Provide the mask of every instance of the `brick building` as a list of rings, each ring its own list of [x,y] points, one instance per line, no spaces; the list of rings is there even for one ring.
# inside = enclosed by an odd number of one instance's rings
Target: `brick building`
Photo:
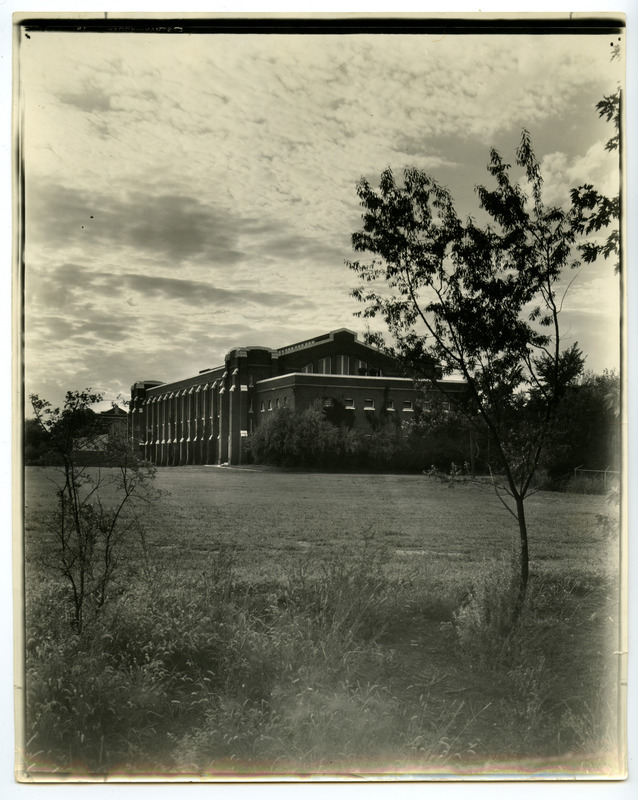
[[[268,414],[282,408],[302,410],[320,400],[329,416],[338,411],[347,424],[368,429],[378,420],[411,419],[417,400],[428,403],[423,391],[415,388],[413,377],[404,373],[396,362],[385,353],[358,340],[355,332],[340,329],[279,349],[257,346],[234,348],[227,354],[223,365],[175,382],[139,381],[131,389],[132,435],[146,458],[158,465],[243,463],[242,443]],[[445,381],[445,393],[462,392],[465,385],[460,381]],[[437,393],[433,387],[425,392]]]

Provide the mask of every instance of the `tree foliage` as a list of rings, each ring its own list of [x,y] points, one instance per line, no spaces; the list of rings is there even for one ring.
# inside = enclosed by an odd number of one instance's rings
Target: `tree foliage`
[[[253,459],[258,463],[268,463],[280,466],[299,466],[303,467],[330,466],[338,456],[340,440],[347,431],[331,425],[325,418],[319,406],[314,406],[299,414],[290,409],[279,409],[262,422],[249,440],[249,451]]]
[[[287,409],[277,409],[263,421],[248,440],[248,452],[255,463],[292,467],[319,467],[328,469],[418,472],[435,467],[440,470],[446,469],[453,461],[461,464],[469,458],[467,431],[459,428],[457,415],[453,412],[441,413],[440,407],[416,408],[413,423],[402,424],[386,415],[370,412],[367,427],[353,428],[352,421],[336,402],[328,409],[322,408],[320,403],[302,411]]]
[[[68,588],[75,630],[81,631],[86,621],[87,610],[98,611],[106,601],[113,578],[121,562],[123,546],[128,538],[141,532],[136,511],[138,504],[150,502],[154,496],[150,486],[155,473],[152,466],[139,460],[129,448],[125,438],[115,436],[108,442],[115,467],[107,470],[81,465],[78,458],[82,447],[87,447],[104,434],[102,422],[90,407],[101,400],[102,396],[87,389],[82,391],[68,391],[62,408],[52,408],[49,402],[33,394],[30,399],[41,438],[47,444],[42,463],[55,464],[58,476],[56,482],[57,510],[46,519],[47,528],[53,536],[54,550],[45,560],[45,566],[55,570],[62,576]]]
[[[382,173],[378,191],[364,178],[356,188],[363,210],[363,228],[352,235],[354,250],[374,256],[371,260],[346,262],[362,281],[351,293],[364,305],[364,319],[382,319],[394,342],[387,348],[383,335],[374,331],[368,339],[385,348],[426,379],[422,365],[433,360],[442,365],[444,374],[460,373],[467,383],[469,402],[460,409],[469,423],[492,440],[492,452],[505,476],[499,496],[518,521],[517,588],[512,620],[520,614],[528,580],[528,548],[524,501],[530,492],[560,393],[564,367],[570,360],[564,349],[560,329],[560,315],[566,291],[564,271],[579,265],[570,258],[581,219],[579,210],[545,206],[542,199],[542,175],[527,131],[523,131],[515,162],[522,175],[520,183],[512,178],[512,167],[493,149],[487,166],[494,185],[476,187],[480,207],[490,223],[481,226],[474,217],[461,221],[449,192],[421,170],[407,167],[400,183],[389,167]],[[528,402],[532,388],[538,398],[533,405]],[[437,385],[445,393],[445,383]]]
[[[591,264],[601,255],[606,259],[615,256],[615,273],[620,272],[620,237],[619,222],[621,214],[621,206],[620,193],[610,198],[597,191],[592,184],[585,184],[572,190],[571,195],[573,206],[579,210],[581,217],[578,230],[581,234],[590,235],[613,226],[604,242],[587,241],[579,245],[584,261]],[[606,142],[605,149],[611,152],[622,150],[621,133],[621,111],[622,93],[619,87],[615,92],[598,102],[596,108],[600,117],[613,124],[615,134]]]
[[[616,371],[606,371],[600,374],[586,372],[580,380],[570,382],[563,393],[552,424],[552,433],[542,459],[541,466],[546,470],[551,486],[559,488],[569,480],[577,467],[592,470],[618,469],[620,448],[619,411],[620,383]]]

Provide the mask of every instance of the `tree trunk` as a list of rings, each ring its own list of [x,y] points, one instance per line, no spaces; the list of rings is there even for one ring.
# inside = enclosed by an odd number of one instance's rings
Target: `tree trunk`
[[[517,495],[516,500],[517,517],[519,525],[519,534],[518,545],[513,555],[515,574],[513,577],[513,587],[516,597],[512,611],[512,617],[511,619],[512,627],[516,624],[522,612],[526,595],[529,573],[529,562],[528,539],[525,515],[524,499]]]

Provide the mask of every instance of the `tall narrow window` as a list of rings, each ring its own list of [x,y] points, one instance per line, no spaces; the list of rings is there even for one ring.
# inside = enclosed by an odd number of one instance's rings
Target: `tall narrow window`
[[[367,363],[363,361],[356,360],[355,365],[355,371],[357,375],[365,375],[367,372]]]
[[[318,374],[330,374],[331,370],[331,359],[329,357],[318,360]]]
[[[343,375],[350,375],[350,358],[347,356],[341,355],[336,357],[335,362],[336,362],[335,367],[334,374]]]

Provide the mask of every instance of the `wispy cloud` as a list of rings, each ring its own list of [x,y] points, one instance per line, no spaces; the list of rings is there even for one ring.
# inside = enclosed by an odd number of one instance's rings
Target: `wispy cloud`
[[[60,93],[59,98],[62,103],[74,106],[84,112],[105,112],[111,110],[111,100],[110,96],[97,87],[87,87],[82,92],[74,93]]]

